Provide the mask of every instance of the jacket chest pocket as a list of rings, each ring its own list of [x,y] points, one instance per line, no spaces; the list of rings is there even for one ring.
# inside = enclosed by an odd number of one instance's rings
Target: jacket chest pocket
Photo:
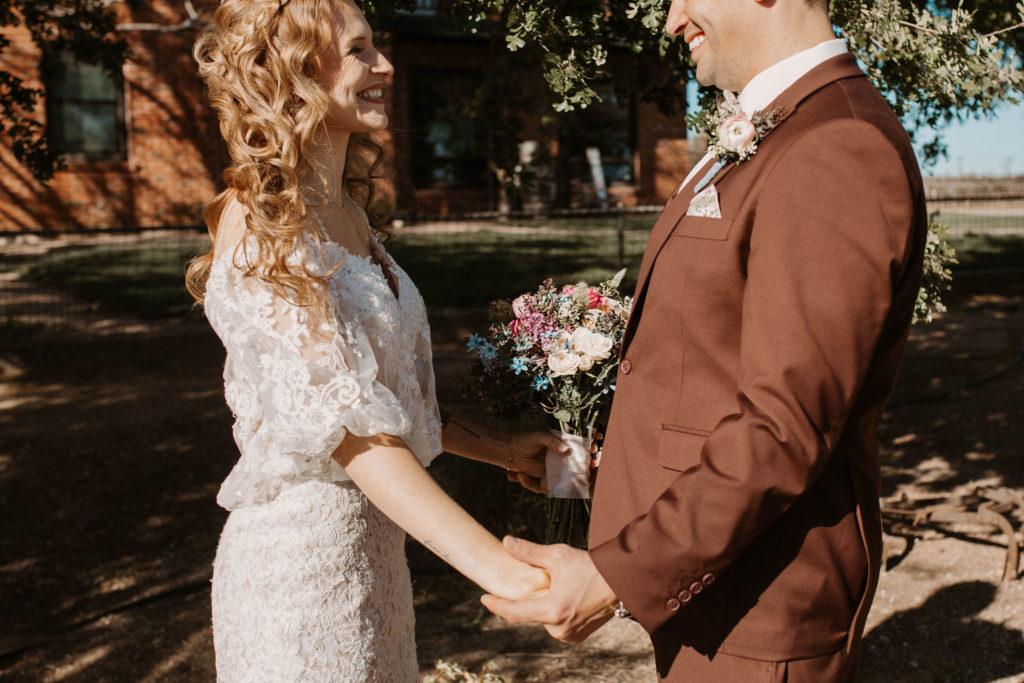
[[[709,435],[707,432],[686,427],[664,424],[659,438],[658,449],[658,462],[662,467],[681,472],[685,472],[700,467],[700,458],[703,447]]]
[[[733,224],[733,219],[704,217],[698,216],[683,216],[676,225],[671,234],[672,239],[678,237],[708,240],[723,241],[727,239]]]

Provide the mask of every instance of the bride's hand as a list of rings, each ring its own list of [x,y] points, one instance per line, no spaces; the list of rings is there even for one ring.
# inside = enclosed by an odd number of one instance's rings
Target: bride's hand
[[[501,593],[501,597],[511,600],[525,600],[539,597],[547,592],[550,587],[550,577],[547,572],[518,560],[509,555],[507,564],[504,568],[496,586]],[[493,589],[488,591],[493,594],[498,595]]]
[[[517,481],[530,491],[542,494],[546,492],[545,455],[548,449],[564,454],[569,453],[569,447],[553,434],[546,431],[533,431],[513,435],[508,442],[509,469],[507,476],[510,481]]]

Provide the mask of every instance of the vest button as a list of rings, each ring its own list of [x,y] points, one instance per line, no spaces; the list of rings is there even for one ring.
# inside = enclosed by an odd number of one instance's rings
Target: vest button
[[[680,601],[674,598],[672,598],[667,601],[666,606],[670,611],[678,611],[680,607]]]
[[[620,368],[623,373],[627,375],[631,373],[632,368],[632,364],[628,359],[624,359],[620,364]]]

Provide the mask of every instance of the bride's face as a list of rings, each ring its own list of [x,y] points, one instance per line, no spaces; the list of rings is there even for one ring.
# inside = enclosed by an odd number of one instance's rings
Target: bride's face
[[[388,116],[385,108],[384,85],[394,72],[393,66],[373,44],[371,29],[359,8],[349,0],[340,0],[335,3],[333,12],[334,38],[331,49],[321,57],[316,77],[328,92],[330,104],[324,123],[329,127],[338,127],[353,133],[385,129],[388,123]]]

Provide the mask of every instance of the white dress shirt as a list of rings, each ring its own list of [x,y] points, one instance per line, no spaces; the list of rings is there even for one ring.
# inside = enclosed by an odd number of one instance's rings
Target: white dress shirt
[[[746,86],[738,97],[742,111],[749,116],[766,107],[788,88],[814,68],[825,61],[848,51],[844,40],[838,38],[823,42],[811,48],[793,55],[758,73]],[[693,167],[678,189],[684,186],[715,157],[709,152]]]

